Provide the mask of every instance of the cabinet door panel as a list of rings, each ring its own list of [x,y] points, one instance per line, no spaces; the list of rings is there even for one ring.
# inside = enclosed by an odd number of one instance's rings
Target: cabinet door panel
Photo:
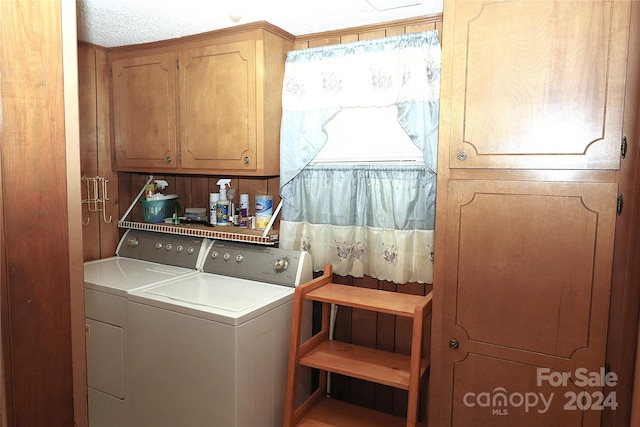
[[[511,392],[542,392],[536,385],[536,368],[541,367],[571,373],[573,379],[576,369],[582,368],[595,373],[603,366],[606,342],[617,185],[610,183],[583,183],[450,180],[448,190],[448,211],[444,278],[442,299],[443,327],[442,357],[444,374],[451,378],[454,412],[461,421],[452,425],[488,425],[468,423],[471,418],[492,417],[491,408],[479,406],[470,407],[460,400],[468,393],[483,393],[488,386],[505,388]],[[498,425],[541,426],[539,416],[528,417],[523,408],[514,407],[494,420]],[[585,412],[580,414],[564,414],[561,419],[574,420],[565,425],[597,425],[600,416]],[[555,389],[556,399],[563,399],[567,389]],[[452,338],[459,343],[454,350],[448,345]],[[562,410],[554,407],[549,416]]]
[[[116,60],[112,61],[113,87],[114,129],[116,165],[120,167],[163,168],[176,168],[178,164],[176,142],[175,85],[175,59],[172,53]]]
[[[454,366],[454,404],[451,427],[487,426],[496,427],[559,426],[599,425],[600,411],[584,411],[571,409],[569,398],[565,397],[586,391],[568,381],[566,386],[553,386],[547,381],[537,384],[537,366],[500,359],[478,354],[469,354],[467,358]]]
[[[442,104],[451,110],[451,129],[443,129],[443,135],[450,146],[450,168],[519,168],[618,169],[622,127],[623,101],[630,2],[602,1],[498,1],[453,1],[446,12],[454,15],[455,27],[448,36],[454,38],[449,56],[451,74],[443,74],[443,98],[452,100]]]
[[[457,304],[465,309],[459,310],[456,321],[466,332],[470,340],[567,358],[575,351],[588,345],[588,325],[592,292],[591,279],[597,227],[598,213],[585,208],[580,194],[563,196],[538,194],[474,192],[472,199],[459,207],[460,224],[458,246]],[[530,328],[533,320],[536,328],[529,334],[521,333]]]
[[[256,60],[255,41],[249,40],[240,42],[209,46],[180,52],[180,89],[182,166],[186,168],[231,169],[256,170]]]

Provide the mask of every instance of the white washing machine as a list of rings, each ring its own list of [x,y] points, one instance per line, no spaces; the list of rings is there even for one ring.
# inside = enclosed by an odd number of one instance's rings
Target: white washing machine
[[[127,335],[128,324],[126,303],[129,292],[149,286],[197,274],[198,257],[205,253],[204,247],[211,242],[206,239],[127,229],[116,250],[117,256],[84,263],[85,297],[85,313],[87,332],[87,360],[89,419],[90,427],[129,427],[129,403],[127,350],[129,345]]]
[[[309,253],[231,242],[216,241],[206,249],[201,272],[130,292],[127,303],[130,416],[131,425],[137,427],[262,427],[283,426],[287,363],[294,291],[294,287],[313,278]],[[311,334],[311,320],[307,318],[305,335]],[[300,378],[308,383],[309,378]],[[302,389],[310,389],[308,384]]]

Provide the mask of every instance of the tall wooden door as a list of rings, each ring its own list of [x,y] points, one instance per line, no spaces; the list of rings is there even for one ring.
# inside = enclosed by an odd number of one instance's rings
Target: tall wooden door
[[[441,380],[431,394],[449,403],[448,407],[439,409],[435,426],[598,426],[602,406],[614,403],[602,397],[602,386],[595,377],[604,366],[615,221],[616,183],[531,182],[480,180],[450,180],[448,190],[448,210],[450,215],[445,231],[446,249],[435,253],[446,266],[441,286],[447,291],[440,294],[442,319],[438,358]]]
[[[179,167],[176,128],[176,94],[175,89],[176,67],[175,56],[172,52],[113,59],[111,65],[113,92],[113,114],[116,167],[136,167],[148,170],[175,168]]]
[[[618,187],[616,171],[620,164],[631,12],[631,1],[608,1],[446,0],[444,8],[443,45],[434,280],[433,330],[429,420],[431,426],[598,426],[604,407],[616,406],[615,395],[603,396],[604,381],[614,381],[612,375],[601,378],[605,363]]]
[[[180,126],[181,130],[182,167],[218,170],[255,170],[257,166],[256,157],[257,132],[256,125],[257,98],[256,93],[256,40],[244,40],[179,51]]]

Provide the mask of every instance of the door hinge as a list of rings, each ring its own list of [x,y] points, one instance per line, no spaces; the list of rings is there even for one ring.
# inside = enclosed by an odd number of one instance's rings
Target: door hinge
[[[618,216],[620,216],[622,214],[624,201],[623,199],[623,195],[618,193],[616,211]]]
[[[611,371],[610,365],[609,362],[605,362],[604,367],[604,371],[605,375],[609,374]]]
[[[178,160],[181,161],[182,159],[182,154],[181,150],[178,154]]]
[[[179,60],[177,57],[176,62],[176,68],[179,69]]]
[[[624,159],[625,159],[627,153],[628,145],[627,137],[625,136],[622,137],[621,148],[621,158]]]

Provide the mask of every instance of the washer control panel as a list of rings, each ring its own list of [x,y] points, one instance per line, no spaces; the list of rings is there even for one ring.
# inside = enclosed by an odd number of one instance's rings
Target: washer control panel
[[[211,242],[204,260],[202,271],[209,273],[235,277],[269,283],[294,287],[311,279],[313,275],[310,256],[307,252],[282,249],[242,243],[216,240]]]
[[[118,246],[116,253],[118,256],[160,263],[170,265],[195,269],[197,268],[200,253],[205,251],[206,246],[204,238],[178,235],[163,233],[129,229],[125,233]]]

